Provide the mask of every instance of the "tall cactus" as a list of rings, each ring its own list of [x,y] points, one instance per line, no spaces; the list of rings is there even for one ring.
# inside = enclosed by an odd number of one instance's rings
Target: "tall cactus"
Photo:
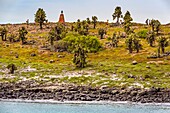
[[[165,47],[168,46],[168,41],[165,37],[161,36],[162,37],[159,37],[157,41],[158,43],[158,57],[159,57],[161,52],[164,53],[165,53]]]
[[[133,46],[133,36],[131,35],[129,35],[127,39],[126,37],[126,44],[130,54],[131,52],[132,54],[133,48],[132,49]]]
[[[0,29],[0,36],[2,37],[2,41],[6,41],[6,38],[8,31],[5,27],[1,28]]]
[[[152,28],[152,32],[155,32],[156,30],[157,36],[160,29],[161,23],[160,24],[159,20],[156,20],[152,19],[150,23],[150,25]]]
[[[147,38],[146,39],[151,47],[153,47],[153,43],[155,42],[155,34],[152,30],[150,33],[149,31]]]
[[[119,26],[119,18],[123,16],[122,15],[121,7],[117,6],[115,9],[115,11],[112,16],[113,16],[113,20],[115,20],[117,17],[117,22],[116,22]]]
[[[98,31],[99,36],[100,34],[100,39],[103,39],[103,35],[106,34],[106,30],[102,28],[101,27]]]
[[[76,66],[76,67],[80,68],[84,68],[86,64],[86,59],[87,55],[85,50],[79,45],[75,48],[77,49],[74,51],[74,55],[73,62]]]
[[[92,22],[94,26],[93,28],[95,29],[96,27],[97,22],[98,18],[96,16],[92,16]]]
[[[131,33],[131,29],[130,28],[132,25],[131,21],[133,21],[133,20],[129,11],[128,10],[125,14],[124,19],[123,17],[124,23],[124,32],[125,30],[126,34],[130,34]]]
[[[113,33],[113,36],[111,38],[113,48],[114,47],[118,47],[119,38],[119,34]]]
[[[28,32],[25,27],[21,27],[23,28],[19,28],[18,33],[19,31],[19,39],[21,39],[23,45],[24,44],[26,43],[26,36]]]

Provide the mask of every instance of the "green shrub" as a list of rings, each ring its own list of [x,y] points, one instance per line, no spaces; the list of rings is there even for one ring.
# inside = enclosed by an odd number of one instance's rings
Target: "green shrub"
[[[100,47],[101,49],[101,44],[98,39],[97,37],[93,36],[83,36],[76,34],[70,34],[68,35],[62,40],[68,43],[69,47],[69,51],[73,51],[76,46],[79,45],[83,47],[81,48],[83,48],[88,52],[95,52],[99,51]]]
[[[84,68],[86,66],[87,62],[86,63],[87,53],[90,52],[95,52],[99,51],[99,50],[101,47],[101,45],[97,37],[93,36],[86,36],[75,34],[70,34],[66,36],[63,40],[63,41],[67,42],[68,46],[68,49],[69,51],[74,53],[73,63],[77,66],[76,67],[80,68]]]
[[[137,31],[137,36],[140,38],[145,38],[143,39],[147,38],[147,36],[148,30],[142,30],[138,32]]]

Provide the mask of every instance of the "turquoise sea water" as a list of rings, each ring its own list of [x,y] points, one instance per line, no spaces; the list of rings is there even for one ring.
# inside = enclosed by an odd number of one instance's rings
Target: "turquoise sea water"
[[[0,100],[0,113],[170,113],[170,106],[160,105],[144,105],[126,104],[107,104],[101,105],[103,104],[53,104],[35,103],[28,103],[10,102],[1,102]]]

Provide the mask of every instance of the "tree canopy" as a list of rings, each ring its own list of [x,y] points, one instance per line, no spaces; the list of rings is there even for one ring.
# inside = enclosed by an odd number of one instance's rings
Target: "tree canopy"
[[[124,29],[127,34],[130,34],[131,29],[130,28],[131,24],[131,20],[132,22],[133,20],[129,11],[128,10],[125,14],[124,19],[123,17],[124,21]]]
[[[113,20],[115,20],[117,17],[117,24],[119,24],[119,19],[122,15],[121,7],[117,6],[115,9],[115,11],[112,16],[113,16]]]
[[[46,15],[45,11],[41,8],[39,8],[36,13],[35,16],[35,22],[39,23],[40,27],[41,30],[42,28],[42,24],[43,26],[44,21],[46,21]]]

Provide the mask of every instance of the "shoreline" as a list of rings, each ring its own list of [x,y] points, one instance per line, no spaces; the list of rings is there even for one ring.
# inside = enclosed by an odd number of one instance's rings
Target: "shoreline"
[[[82,102],[86,103],[103,102],[116,103],[114,102],[133,103],[170,103],[170,89],[160,88],[140,89],[142,88],[129,88],[101,87],[81,86],[79,86],[71,84],[46,84],[40,85],[33,81],[24,81],[26,82],[14,83],[0,83],[0,100],[10,100],[15,101],[13,100],[23,101],[25,100],[35,102],[43,102],[47,101],[58,102],[62,103],[63,102],[73,102],[77,103],[78,102],[82,103]]]
[[[123,104],[134,105],[147,105],[162,106],[169,106],[170,108],[170,103],[142,103],[136,102],[120,101],[115,102],[113,101],[65,101],[61,102],[63,101],[48,100],[30,100],[14,99],[0,99],[0,102],[8,102],[23,103],[33,103],[48,104],[68,104],[72,105],[76,104],[74,105],[78,104],[87,105],[85,104],[92,105],[109,105],[120,104],[125,105]]]

